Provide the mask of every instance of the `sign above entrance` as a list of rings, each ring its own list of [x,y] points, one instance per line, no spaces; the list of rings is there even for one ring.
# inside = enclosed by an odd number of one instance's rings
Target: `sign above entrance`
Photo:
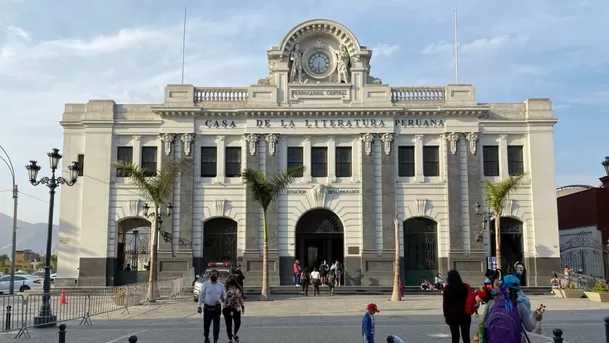
[[[335,195],[346,194],[360,194],[360,190],[358,189],[343,189],[329,188],[324,189],[326,190],[327,194]],[[287,189],[287,194],[292,195],[302,195],[307,193],[307,190],[297,189],[289,189],[288,191]]]
[[[322,101],[327,100],[334,101],[338,100],[342,102],[345,101],[350,101],[351,97],[351,85],[341,85],[331,86],[325,85],[321,86],[318,84],[312,84],[308,85],[290,86],[289,95],[289,100],[293,102],[301,102],[298,100],[320,100]]]
[[[324,128],[386,128],[386,121],[382,119],[306,119],[302,120],[294,119],[283,119],[279,120],[271,119],[260,119],[254,121],[255,127],[260,128],[309,128],[313,129]],[[248,127],[250,127],[250,121],[248,121]]]
[[[395,120],[394,123],[395,127],[412,128],[438,127],[444,127],[445,125],[444,120],[440,119],[403,119],[399,120]]]

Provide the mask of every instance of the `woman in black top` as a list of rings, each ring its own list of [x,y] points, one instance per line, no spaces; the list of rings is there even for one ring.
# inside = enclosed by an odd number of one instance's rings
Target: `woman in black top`
[[[459,343],[460,335],[464,343],[470,343],[470,336],[471,316],[465,312],[465,306],[468,295],[468,289],[466,285],[462,280],[459,274],[456,270],[450,270],[447,275],[447,284],[444,288],[443,293],[443,312],[446,324],[449,325],[452,339],[452,343]]]

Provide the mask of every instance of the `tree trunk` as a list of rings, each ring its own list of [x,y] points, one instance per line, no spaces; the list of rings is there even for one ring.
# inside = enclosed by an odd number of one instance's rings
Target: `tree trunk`
[[[500,221],[501,215],[495,215],[495,244],[497,269],[502,269],[502,265],[501,244]]]
[[[394,272],[394,277],[393,290],[391,300],[392,302],[397,301],[401,301],[400,278],[400,265],[399,242],[399,225],[397,217],[397,213],[394,220],[394,235],[395,249]]]
[[[263,262],[262,271],[262,286],[260,300],[263,301],[267,301],[271,300],[270,297],[269,276],[268,271],[268,243],[267,220],[267,216],[266,211],[263,211],[263,253],[262,264]]]
[[[157,268],[157,260],[158,238],[159,223],[157,219],[159,214],[159,205],[155,206],[154,221],[151,226],[151,248],[150,253],[149,276],[147,294],[148,301],[152,302],[156,302],[156,292]]]

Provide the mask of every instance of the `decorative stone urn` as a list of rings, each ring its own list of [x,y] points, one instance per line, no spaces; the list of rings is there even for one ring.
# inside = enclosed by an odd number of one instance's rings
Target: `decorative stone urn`
[[[588,292],[587,292],[585,292],[586,297],[592,301],[599,302],[609,302],[609,293]]]

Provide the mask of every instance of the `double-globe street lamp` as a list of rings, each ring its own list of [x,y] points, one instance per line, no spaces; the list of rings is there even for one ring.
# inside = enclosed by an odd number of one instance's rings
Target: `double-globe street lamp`
[[[158,278],[158,266],[157,268],[158,260],[157,252],[158,248],[158,236],[153,232],[162,232],[160,230],[164,217],[170,217],[172,213],[173,206],[169,203],[167,204],[165,213],[161,212],[160,208],[161,204],[155,204],[155,212],[149,212],[151,207],[146,202],[143,208],[144,212],[143,213],[145,217],[150,218],[154,218],[154,228],[151,232],[152,246],[153,244],[151,253],[154,254],[151,259],[149,267],[153,274],[152,273],[153,279],[148,281],[156,282]],[[163,238],[167,241],[166,237]]]
[[[18,205],[18,187],[16,183],[15,170],[9,155],[1,145],[0,148],[6,157],[6,158],[0,155],[0,158],[8,167],[12,177],[13,209],[12,237],[11,258],[9,293],[11,295],[15,294],[14,293],[14,280],[15,270],[16,248],[17,225]]]
[[[48,153],[51,171],[51,177],[44,177],[38,181],[37,177],[41,168],[36,161],[32,161],[25,167],[28,170],[30,183],[35,186],[42,184],[47,186],[50,190],[50,194],[46,251],[44,272],[43,293],[43,301],[38,316],[34,318],[34,325],[39,328],[55,326],[57,318],[53,314],[50,302],[51,295],[50,290],[51,253],[52,245],[53,217],[55,189],[62,185],[73,186],[76,182],[79,175],[80,167],[77,162],[73,162],[73,164],[68,167],[70,180],[68,180],[60,176],[56,177],[56,171],[63,156],[59,153],[59,149],[54,149]]]

